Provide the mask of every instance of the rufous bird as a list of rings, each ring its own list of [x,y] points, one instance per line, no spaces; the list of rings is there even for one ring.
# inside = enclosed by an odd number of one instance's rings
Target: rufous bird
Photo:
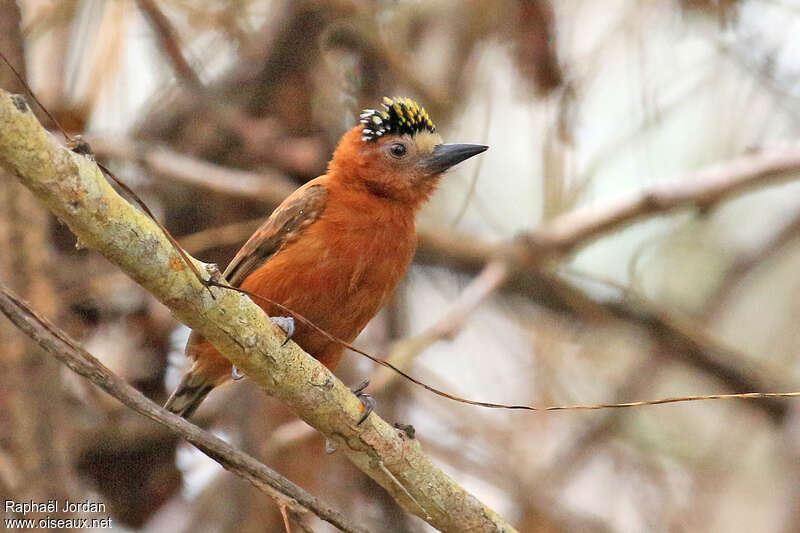
[[[415,215],[436,189],[442,174],[454,165],[487,150],[488,146],[469,144],[444,144],[427,112],[412,99],[399,97],[383,99],[382,110],[367,109],[360,115],[360,123],[344,134],[334,153],[326,174],[303,185],[282,202],[235,256],[222,275],[228,283],[282,304],[338,339],[351,343],[390,297],[408,269],[416,248]],[[185,352],[194,362],[164,407],[184,417],[190,416],[213,388],[239,377],[236,368],[202,336],[192,331]],[[279,317],[287,313],[261,300],[256,302],[300,347],[333,371],[342,357],[345,347],[303,323]]]

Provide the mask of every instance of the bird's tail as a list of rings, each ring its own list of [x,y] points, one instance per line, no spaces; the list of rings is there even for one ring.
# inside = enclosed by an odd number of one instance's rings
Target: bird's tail
[[[216,384],[208,379],[208,376],[201,373],[190,370],[183,377],[179,385],[166,402],[164,408],[184,418],[189,418],[203,401]]]

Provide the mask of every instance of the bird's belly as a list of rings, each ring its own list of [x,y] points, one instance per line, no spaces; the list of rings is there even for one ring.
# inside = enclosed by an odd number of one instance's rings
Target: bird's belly
[[[287,246],[249,276],[242,284],[243,288],[282,304],[334,337],[350,343],[355,338],[391,295],[405,272],[413,254],[413,245],[408,238],[400,243],[373,239],[341,246],[308,246],[308,241],[301,247]],[[331,368],[336,366],[344,348],[312,326],[295,316],[296,330],[293,339],[305,350]],[[282,316],[290,313],[263,301],[256,301],[270,316]],[[336,240],[329,240],[327,244],[336,244]]]

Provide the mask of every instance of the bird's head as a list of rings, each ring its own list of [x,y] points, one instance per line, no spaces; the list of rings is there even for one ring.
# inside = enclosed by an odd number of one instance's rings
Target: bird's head
[[[360,123],[344,135],[337,148],[329,167],[329,174],[349,186],[360,188],[372,194],[405,203],[418,208],[435,189],[442,173],[458,163],[487,150],[488,146],[468,144],[444,144],[427,112],[418,104],[407,97],[383,98],[382,110],[368,109],[361,114]]]

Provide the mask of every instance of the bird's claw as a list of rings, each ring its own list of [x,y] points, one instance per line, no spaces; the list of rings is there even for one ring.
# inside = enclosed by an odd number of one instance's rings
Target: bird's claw
[[[365,411],[357,423],[357,425],[361,425],[375,409],[376,403],[373,397],[368,394],[363,392],[368,386],[370,382],[369,379],[364,379],[361,383],[350,389],[363,404]]]
[[[221,287],[220,281],[223,275],[215,263],[205,264],[205,269],[209,276],[208,280],[200,278],[200,281],[208,292],[212,299],[216,301],[216,297],[211,290],[211,287]]]
[[[286,335],[285,339],[281,345],[281,347],[285,346],[292,338],[295,331],[295,322],[293,317],[286,317],[283,316],[279,317],[270,317],[270,321],[281,329]]]
[[[75,153],[86,156],[93,160],[96,159],[92,149],[87,141],[80,135],[74,135],[72,138],[67,140],[67,145],[68,149]]]
[[[212,285],[220,283],[222,278],[222,274],[217,264],[213,263],[209,263],[205,265],[205,269],[209,276],[208,280],[203,280],[206,285]]]
[[[414,439],[416,431],[413,425],[397,422],[396,422],[393,427],[405,433],[408,438]]]
[[[285,333],[286,337],[281,346],[285,346],[291,339],[295,331],[295,325],[293,317],[270,317],[270,321],[281,329]],[[237,381],[246,376],[234,365],[232,368],[232,380]]]

